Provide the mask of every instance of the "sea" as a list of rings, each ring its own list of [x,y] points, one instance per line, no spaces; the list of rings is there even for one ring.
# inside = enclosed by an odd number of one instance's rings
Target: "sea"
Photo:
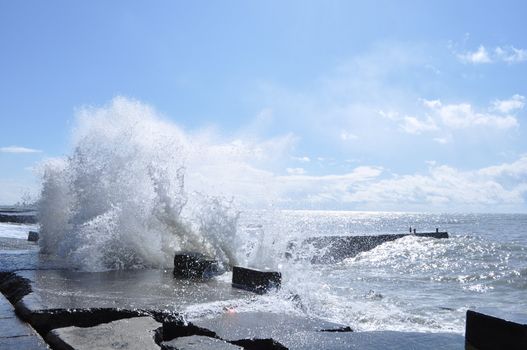
[[[494,309],[506,313],[527,313],[527,214],[479,214],[471,213],[439,214],[396,212],[323,211],[306,210],[241,211],[236,222],[237,237],[250,237],[236,246],[239,263],[282,271],[283,283],[281,290],[236,307],[246,310],[266,310],[306,314],[349,325],[355,330],[385,330],[464,333],[466,309]],[[371,235],[407,233],[411,226],[419,232],[448,231],[449,239],[440,239],[409,236],[382,244],[371,250],[332,264],[312,264],[309,258],[289,259],[283,257],[288,242],[309,237],[324,236]],[[39,225],[0,223],[0,237],[26,239],[28,230],[39,230]],[[222,305],[209,304],[187,310],[196,316],[213,312]],[[230,273],[217,277],[229,281]]]

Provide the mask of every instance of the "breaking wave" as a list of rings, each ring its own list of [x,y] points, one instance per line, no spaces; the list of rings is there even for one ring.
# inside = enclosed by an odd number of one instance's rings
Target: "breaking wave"
[[[221,176],[214,172],[214,166],[228,167],[228,161],[240,161],[239,149],[243,149],[243,145],[212,145],[205,142],[203,137],[190,135],[182,131],[179,127],[160,118],[153,109],[139,102],[119,97],[103,108],[86,108],[81,110],[73,134],[73,152],[65,158],[47,160],[42,167],[43,183],[39,208],[42,239],[40,243],[43,252],[56,254],[67,259],[76,267],[92,271],[99,270],[171,266],[175,250],[192,250],[212,255],[226,264],[237,263],[236,228],[239,214],[232,199],[224,198],[219,190],[214,194],[204,191],[214,186],[221,189]],[[188,172],[196,174],[188,181]],[[206,173],[204,162],[208,168]]]

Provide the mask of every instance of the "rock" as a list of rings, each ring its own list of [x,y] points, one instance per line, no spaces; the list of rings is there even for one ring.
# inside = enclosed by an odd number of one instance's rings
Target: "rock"
[[[170,341],[166,341],[161,343],[161,349],[164,350],[243,350],[243,348],[226,342],[222,340],[217,339],[205,336],[188,336],[174,339]]]
[[[486,309],[477,311],[468,310],[466,316],[466,328],[465,337],[467,349],[472,350],[499,349],[505,349],[514,350],[527,349],[527,315],[523,314],[507,314],[503,313],[498,310]]]
[[[28,236],[28,241],[35,242],[39,240],[39,233],[35,231],[29,231]]]
[[[159,346],[154,341],[156,330],[162,325],[149,317],[137,317],[110,322],[87,328],[73,327],[58,328],[53,330],[47,335],[46,339],[54,349],[61,350],[90,350],[94,349],[103,350],[107,349],[140,350],[159,350]]]
[[[186,278],[207,279],[221,274],[224,272],[220,267],[219,262],[201,253],[189,252],[179,252],[175,254],[174,261],[174,268],[173,273],[175,277]]]
[[[234,265],[232,273],[232,286],[236,288],[242,289],[262,294],[272,289],[280,288],[281,283],[281,273],[272,271],[259,270],[251,268],[247,268]]]

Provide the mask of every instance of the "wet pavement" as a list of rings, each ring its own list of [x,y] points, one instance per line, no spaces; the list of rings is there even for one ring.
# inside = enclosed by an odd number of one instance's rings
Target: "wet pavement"
[[[215,302],[234,302],[257,303],[259,297],[248,291],[232,288],[230,281],[218,277],[204,281],[174,278],[171,270],[137,270],[97,272],[93,273],[72,270],[60,259],[40,254],[37,244],[18,239],[0,238],[0,289],[6,297],[0,295],[0,349],[47,349],[46,345],[35,329],[57,349],[160,349],[163,343],[166,349],[212,349],[220,345],[226,349],[237,348],[256,349],[464,349],[464,337],[455,334],[386,332],[352,332],[349,327],[306,316],[262,312],[228,313],[213,317],[199,317],[187,323],[183,317],[187,308]]]

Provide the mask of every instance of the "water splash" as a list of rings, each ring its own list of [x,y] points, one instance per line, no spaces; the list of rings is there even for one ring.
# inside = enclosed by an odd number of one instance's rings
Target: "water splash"
[[[81,110],[78,117],[78,126],[74,129],[73,153],[64,159],[50,160],[43,165],[43,184],[39,208],[42,238],[40,242],[43,252],[56,254],[68,259],[76,266],[86,270],[97,270],[171,266],[175,250],[192,250],[212,255],[226,264],[236,264],[236,223],[239,216],[232,200],[226,200],[220,195],[211,195],[198,192],[199,187],[186,185],[185,176],[190,165],[192,171],[196,171],[196,152],[210,146],[197,141],[173,124],[162,120],[151,108],[140,103],[123,98],[115,98],[109,106],[97,109],[89,108]],[[212,175],[207,181],[214,182]]]

